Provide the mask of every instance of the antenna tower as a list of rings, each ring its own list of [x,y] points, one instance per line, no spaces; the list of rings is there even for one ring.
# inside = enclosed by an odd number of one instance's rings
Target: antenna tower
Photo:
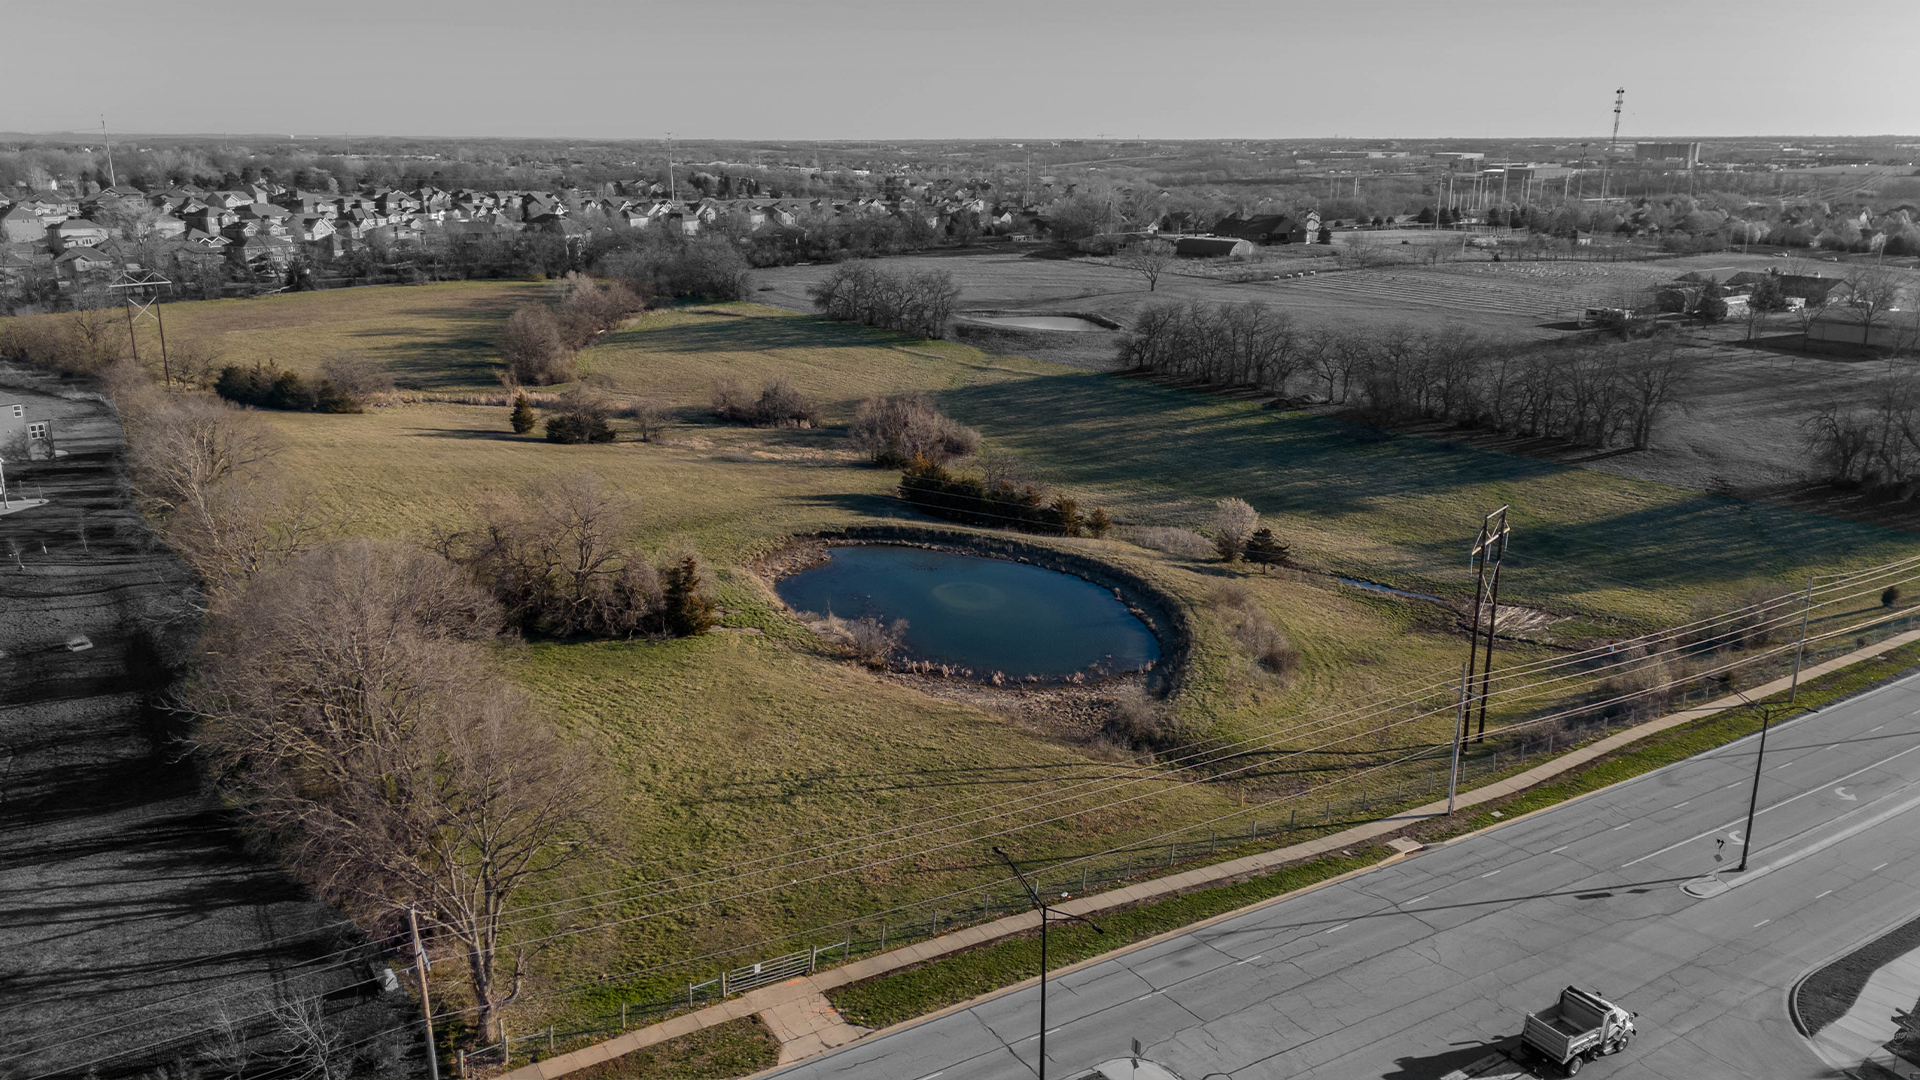
[[[1616,90],[1616,98],[1613,110],[1614,118],[1611,137],[1609,142],[1608,151],[1609,155],[1613,154],[1616,148],[1624,98],[1624,87]]]

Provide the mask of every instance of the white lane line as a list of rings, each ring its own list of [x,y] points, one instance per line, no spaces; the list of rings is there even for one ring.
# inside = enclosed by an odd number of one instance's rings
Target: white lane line
[[[1683,808],[1687,805],[1689,805],[1692,800],[1688,800],[1669,808],[1675,810]]]
[[[1873,868],[1870,872],[1877,872],[1883,869],[1891,863],[1884,862]]]
[[[1428,899],[1431,894],[1425,894],[1425,895],[1404,902],[1403,906],[1419,903]]]
[[[1055,1027],[1057,1028],[1047,1030],[1046,1034],[1051,1035],[1056,1034],[1064,1028],[1060,1027]]]
[[[1775,767],[1775,770],[1783,769],[1789,766],[1795,762],[1787,762],[1782,764]]]
[[[1834,783],[1842,783],[1846,780],[1877,768],[1896,759],[1920,750],[1920,744],[1882,759],[1819,787],[1788,798],[1757,811],[1763,814],[1780,807],[1827,790]],[[1742,819],[1736,819],[1722,826],[1705,831],[1655,851],[1622,865],[1621,870],[1683,846],[1696,840],[1722,832],[1740,823]]]
[[[1823,898],[1831,894],[1834,890],[1830,889],[1819,894],[1814,898],[1817,900]]]
[[[1324,932],[1330,934],[1338,931],[1352,924],[1350,923],[1343,923],[1338,926],[1331,928]]]
[[[934,1080],[944,1074],[945,1070],[942,1070],[922,1077],[918,1080]]]
[[[1729,884],[1730,888],[1749,885],[1773,872],[1849,839],[1884,822],[1907,813],[1920,806],[1920,796],[1914,796],[1879,813],[1862,819],[1834,834],[1818,840],[1799,850],[1782,855],[1774,861]],[[1846,820],[1854,815],[1863,813],[1877,804],[1870,804],[1834,819],[1835,823]]]
[[[1873,733],[1883,729],[1887,725],[1883,724],[1870,729],[1869,729],[1868,733]]]
[[[1631,823],[1627,823],[1615,827],[1608,831],[1619,831],[1631,827]]]
[[[1259,954],[1234,962],[1233,966],[1239,966],[1254,962],[1263,958],[1264,954]]]
[[[1501,871],[1497,869],[1478,876],[1482,879],[1497,875]]]
[[[1572,845],[1563,845],[1550,851],[1549,854],[1556,854],[1565,850]]]
[[[1147,993],[1136,999],[1136,1001],[1144,1001],[1159,993],[1161,991],[1155,990]]]
[[[1755,924],[1754,923],[1754,928],[1758,928],[1768,924],[1772,920],[1768,919]]]
[[[1741,786],[1740,782],[1736,782],[1724,786],[1721,790],[1726,790],[1732,788]]]

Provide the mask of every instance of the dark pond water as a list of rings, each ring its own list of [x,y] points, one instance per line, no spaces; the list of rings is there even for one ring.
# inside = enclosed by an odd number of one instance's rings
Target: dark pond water
[[[832,548],[830,561],[781,580],[776,591],[796,611],[833,614],[850,620],[872,615],[890,622],[904,617],[908,622],[902,648],[909,658],[970,668],[981,678],[997,671],[1010,676],[1059,677],[1091,668],[1117,672],[1137,669],[1160,656],[1158,643],[1149,629],[1106,589],[1072,575],[1009,561],[896,546],[859,546]]]

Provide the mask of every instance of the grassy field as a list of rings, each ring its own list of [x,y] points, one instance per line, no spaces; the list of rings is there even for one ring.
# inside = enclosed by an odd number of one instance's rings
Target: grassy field
[[[714,565],[726,629],[703,638],[663,643],[533,644],[502,651],[508,668],[566,729],[603,755],[624,796],[609,829],[616,857],[555,891],[638,887],[802,844],[1132,770],[1136,763],[1063,736],[1027,713],[949,696],[853,667],[821,646],[782,609],[750,564],[794,534],[911,516],[890,492],[896,478],[847,452],[840,427],[866,394],[919,388],[985,435],[987,451],[1016,454],[1034,471],[1134,525],[1202,525],[1215,500],[1235,495],[1258,507],[1306,567],[1450,597],[1466,594],[1465,548],[1485,512],[1511,502],[1517,532],[1504,595],[1558,616],[1552,634],[1569,643],[1676,620],[1761,584],[1780,592],[1808,568],[1866,564],[1920,548],[1906,535],[1545,462],[1411,438],[950,343],[915,342],[750,304],[650,313],[581,355],[581,368],[625,396],[651,398],[674,414],[660,440],[567,448],[510,432],[505,408],[441,404],[400,405],[349,416],[266,414],[287,445],[281,463],[344,507],[354,533],[421,538],[466,524],[476,495],[590,472],[638,502],[634,540],[654,551],[695,547]],[[1134,570],[1191,609],[1196,635],[1189,674],[1172,709],[1192,730],[1220,740],[1271,732],[1282,746],[1310,742],[1299,717],[1437,672],[1457,671],[1464,647],[1444,610],[1349,587],[1324,574],[1268,576],[1146,550],[1120,540],[1058,542]],[[260,326],[238,304],[174,305],[168,323],[219,335],[232,361],[258,350],[292,367],[315,362],[338,342],[362,349],[414,384],[449,389],[490,386],[489,327],[540,285],[477,283],[299,295],[259,301]],[[757,884],[752,895],[667,915],[631,899],[603,909],[624,922],[546,953],[544,981],[518,1030],[598,976],[733,947],[994,878],[999,873],[967,846],[847,876]],[[1040,860],[1100,849],[1223,814],[1249,792],[1229,783],[1185,785],[1149,780],[1149,797],[1014,837],[1020,851]],[[704,418],[711,382],[728,376],[750,386],[783,377],[821,404],[825,426],[799,430],[728,429]],[[1215,592],[1240,581],[1301,653],[1290,683],[1260,673],[1239,650]],[[1256,799],[1304,779],[1274,772],[1250,786]],[[635,992],[685,975],[621,983]],[[1409,732],[1411,742],[1440,740],[1440,729]],[[1515,645],[1514,660],[1547,654]]]

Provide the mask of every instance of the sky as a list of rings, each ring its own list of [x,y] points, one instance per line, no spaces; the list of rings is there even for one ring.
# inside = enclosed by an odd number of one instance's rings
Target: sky
[[[0,24],[9,40],[60,46],[8,49],[0,81],[0,132],[110,130],[113,134],[250,133],[659,139],[845,140],[1094,138],[1209,139],[1607,137],[1615,89],[1627,89],[1620,137],[1920,133],[1920,87],[1910,59],[1920,32],[1920,1],[1714,0],[933,0],[623,0],[380,0],[0,0]]]

